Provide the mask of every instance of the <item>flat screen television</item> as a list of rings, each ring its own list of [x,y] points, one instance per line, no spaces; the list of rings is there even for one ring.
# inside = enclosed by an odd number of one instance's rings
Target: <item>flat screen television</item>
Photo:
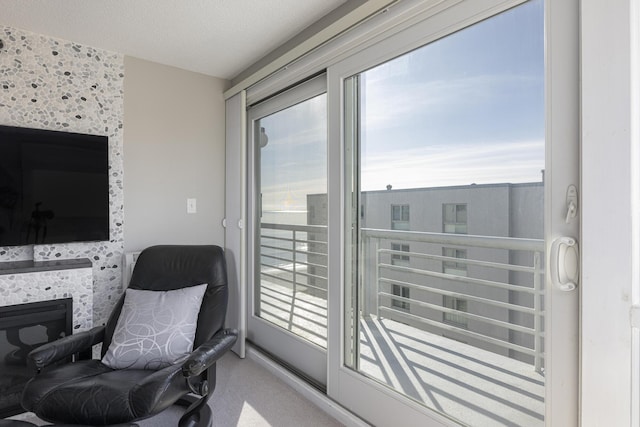
[[[95,241],[109,240],[108,136],[103,136],[4,126],[0,126],[0,246],[10,246]]]

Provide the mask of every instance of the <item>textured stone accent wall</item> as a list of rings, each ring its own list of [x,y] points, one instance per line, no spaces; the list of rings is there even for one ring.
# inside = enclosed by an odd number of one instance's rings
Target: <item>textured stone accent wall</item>
[[[93,276],[91,268],[80,268],[54,271],[14,274],[0,276],[0,306],[37,302],[65,298],[72,298],[73,306],[72,329],[74,333],[90,329],[93,325],[92,311],[93,301]]]
[[[105,242],[26,246],[22,247],[0,247],[0,262],[32,259],[41,260],[77,258],[89,258],[93,263],[93,323],[98,325],[104,322],[122,290],[123,214],[123,99],[124,59],[123,55],[0,25],[0,38],[5,43],[0,52],[0,124],[15,126],[104,135],[109,136],[110,188],[110,240]],[[10,286],[0,280],[0,289]]]

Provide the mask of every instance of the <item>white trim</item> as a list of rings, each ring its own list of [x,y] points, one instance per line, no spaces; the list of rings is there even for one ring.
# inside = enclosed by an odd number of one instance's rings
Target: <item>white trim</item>
[[[247,139],[247,107],[246,90],[240,91],[241,99],[240,104],[241,112],[241,122],[240,161],[241,167],[240,174],[241,178],[240,189],[240,196],[241,200],[240,213],[237,224],[240,229],[240,251],[239,280],[240,306],[239,323],[240,331],[238,339],[239,356],[244,358],[246,355],[247,317],[247,288],[248,284],[247,275],[247,239],[246,235],[247,203],[247,147],[246,143]]]
[[[322,393],[305,381],[268,357],[251,345],[247,345],[247,358],[257,363],[275,376],[326,413],[348,427],[368,427],[369,425],[358,417]]]
[[[631,127],[631,184],[632,258],[632,288],[631,293],[632,297],[631,322],[632,327],[631,346],[631,379],[632,383],[631,402],[640,402],[640,261],[640,210],[640,119],[640,59],[640,0],[630,0],[630,72],[631,78],[630,85],[631,103],[630,107]],[[640,404],[632,405],[631,425],[640,426]]]
[[[546,122],[545,201],[544,231],[546,250],[546,265],[551,265],[551,246],[558,237],[565,236],[574,238],[580,243],[579,227],[581,222],[579,205],[577,217],[568,223],[564,222],[567,214],[566,196],[569,185],[575,185],[580,192],[579,148],[580,128],[579,29],[578,0],[545,0],[545,118]],[[571,292],[562,291],[552,284],[551,269],[546,269],[545,276],[546,289],[545,296],[545,351],[552,356],[545,358],[545,425],[562,426],[578,425],[579,403],[579,302],[581,287]]]
[[[243,226],[246,216],[246,100],[245,90],[226,100],[225,105],[226,112],[225,181],[225,219],[223,223],[225,228],[225,253],[227,260],[227,273],[229,280],[229,303],[227,314],[226,326],[238,329],[239,337],[232,350],[242,358],[245,358],[245,340],[247,332],[246,309],[247,304],[246,255],[246,233]]]
[[[637,265],[638,261],[636,225],[637,217],[637,187],[637,141],[632,133],[637,126],[637,94],[632,96],[633,81],[637,82],[637,56],[631,52],[638,47],[632,43],[631,8],[632,0],[605,2],[598,0],[581,0],[581,92],[582,136],[581,155],[582,177],[582,255],[581,374],[581,422],[586,425],[604,425],[627,426],[633,425],[632,415],[637,418],[637,360],[634,368],[634,339],[639,334],[630,327],[630,310],[637,295]],[[615,221],[611,221],[612,214],[618,214]]]

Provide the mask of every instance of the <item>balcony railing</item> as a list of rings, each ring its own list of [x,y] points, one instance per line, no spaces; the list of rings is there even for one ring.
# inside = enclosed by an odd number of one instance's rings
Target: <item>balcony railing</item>
[[[544,314],[543,297],[544,291],[543,240],[388,230],[362,229],[363,249],[362,260],[373,268],[361,267],[365,276],[363,293],[365,300],[362,308],[363,314],[389,318],[440,334],[450,334],[455,340],[468,340],[469,344],[499,353],[503,352],[509,357],[531,359],[537,372],[544,371]],[[463,258],[442,255],[444,247],[466,251],[467,257]],[[464,301],[464,307],[449,307],[444,302],[446,297],[451,301]],[[411,251],[390,249],[392,243],[410,245]],[[409,290],[409,297],[404,296],[403,288]]]
[[[265,277],[290,285],[294,289],[301,285],[325,294],[326,298],[327,286],[327,226],[261,223],[261,274]]]
[[[480,348],[532,363],[536,371],[542,373],[544,369],[544,268],[543,264],[544,244],[543,240],[390,230],[361,229],[361,237],[363,242],[359,269],[363,278],[361,312],[365,316],[384,317],[461,341]],[[261,281],[290,289],[293,297],[300,291],[327,302],[327,226],[290,225],[261,223]],[[443,248],[453,248],[466,253],[466,258],[446,256]],[[464,306],[448,305],[445,301],[464,302]],[[314,313],[312,322],[318,322],[318,313]],[[326,311],[322,317],[326,332]],[[318,337],[310,338],[316,342]]]
[[[262,317],[326,349],[327,335],[327,226],[322,226],[261,223],[260,272],[261,277],[260,308]]]

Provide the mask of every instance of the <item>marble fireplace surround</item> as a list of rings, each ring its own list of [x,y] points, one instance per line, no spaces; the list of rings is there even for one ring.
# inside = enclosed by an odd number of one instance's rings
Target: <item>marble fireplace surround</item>
[[[93,269],[92,262],[86,258],[74,259],[49,261],[17,261],[0,263],[0,306],[5,306],[66,298],[72,298],[72,329],[73,333],[93,328]]]

